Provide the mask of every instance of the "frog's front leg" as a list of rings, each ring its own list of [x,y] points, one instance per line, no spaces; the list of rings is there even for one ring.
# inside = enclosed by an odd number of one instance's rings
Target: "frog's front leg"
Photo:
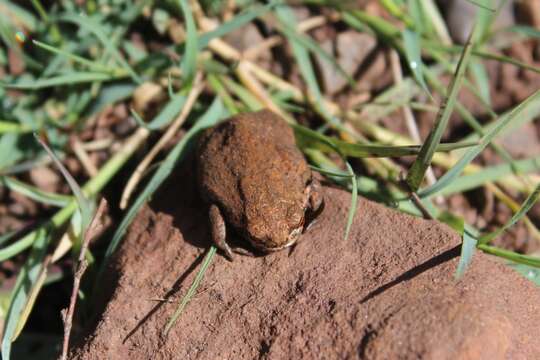
[[[226,226],[225,221],[218,206],[212,204],[209,208],[209,216],[211,229],[211,233],[212,239],[215,245],[224,252],[225,256],[231,261],[233,261],[233,255],[231,249],[226,241]]]

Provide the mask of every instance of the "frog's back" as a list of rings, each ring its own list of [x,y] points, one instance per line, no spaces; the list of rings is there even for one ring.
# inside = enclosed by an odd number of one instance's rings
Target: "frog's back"
[[[217,204],[224,213],[226,220],[238,229],[262,227],[253,231],[265,234],[265,226],[272,227],[279,221],[283,222],[292,209],[305,207],[305,187],[311,178],[311,172],[301,153],[296,147],[293,131],[281,118],[266,109],[258,112],[238,115],[204,132],[198,144],[198,179],[200,191],[205,201]],[[292,214],[289,220],[293,223],[301,221],[296,214]]]

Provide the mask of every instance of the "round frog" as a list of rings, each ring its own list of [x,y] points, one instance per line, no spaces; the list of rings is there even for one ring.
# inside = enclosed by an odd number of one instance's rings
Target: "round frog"
[[[264,252],[276,251],[294,244],[308,225],[309,220],[315,216],[322,207],[323,202],[319,182],[313,177],[312,172],[302,154],[296,146],[293,131],[282,118],[267,109],[256,112],[237,115],[203,132],[198,142],[197,157],[197,170],[199,190],[204,201],[208,203],[211,233],[214,243],[232,260],[232,252],[226,241],[226,224],[230,225],[256,248]]]

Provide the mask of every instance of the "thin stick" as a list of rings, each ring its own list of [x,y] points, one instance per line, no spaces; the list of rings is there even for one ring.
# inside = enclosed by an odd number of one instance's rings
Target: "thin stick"
[[[79,139],[75,138],[72,142],[72,147],[73,151],[79,160],[87,174],[91,177],[95,177],[99,172],[97,168],[90,158],[87,152],[82,146],[82,144]]]
[[[86,151],[89,152],[103,150],[108,148],[113,144],[115,140],[111,137],[107,137],[109,138],[104,138],[91,141],[85,143],[81,143],[81,147]]]
[[[269,109],[282,117],[291,121],[291,118],[274,103],[265,89],[261,84],[252,74],[249,70],[249,68],[244,61],[240,61],[236,69],[236,74],[240,80],[250,91],[263,105]]]
[[[70,335],[72,326],[72,322],[76,303],[77,297],[79,291],[81,279],[88,265],[85,256],[89,243],[99,232],[102,226],[101,220],[106,210],[107,204],[106,200],[102,197],[98,208],[89,226],[85,232],[83,242],[79,256],[76,271],[75,271],[73,288],[70,300],[69,308],[62,310],[62,316],[64,324],[64,334],[61,360],[66,360],[68,352]]]
[[[430,212],[427,209],[424,205],[421,200],[416,193],[412,192],[411,194],[410,192],[411,199],[420,211],[425,219],[432,220],[434,219]]]
[[[266,50],[268,50],[275,46],[282,44],[286,40],[280,35],[273,35],[263,40],[262,42],[254,44],[254,45],[244,51],[242,55],[245,60],[255,61],[260,53]],[[326,24],[327,20],[325,16],[316,16],[305,20],[299,23],[296,29],[299,33],[303,33],[308,31],[314,28],[319,27]]]
[[[194,81],[194,85],[189,94],[186,100],[186,102],[179,115],[169,127],[156,144],[137,167],[124,188],[120,203],[120,209],[126,209],[130,197],[143,175],[145,171],[155,157],[167,143],[171,140],[190,114],[192,108],[204,87],[200,71],[196,76]]]

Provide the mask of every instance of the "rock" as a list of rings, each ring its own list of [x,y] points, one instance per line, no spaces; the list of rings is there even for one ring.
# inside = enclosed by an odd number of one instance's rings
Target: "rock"
[[[444,10],[449,30],[453,39],[458,43],[463,44],[466,42],[469,35],[472,30],[476,17],[476,13],[479,7],[479,6],[468,0],[447,0],[445,1],[440,1]],[[510,26],[514,24],[513,5],[513,1],[506,1],[503,7],[500,11],[492,26],[492,30],[501,29]]]
[[[540,339],[537,335],[537,326],[540,321],[540,292],[533,284],[493,257],[477,252],[465,276],[458,282],[453,277],[458,261],[460,236],[444,225],[409,216],[364,199],[360,200],[349,239],[342,239],[351,196],[346,191],[324,187],[325,208],[317,221],[291,252],[285,250],[260,257],[238,256],[230,263],[221,256],[214,258],[198,291],[166,338],[162,336],[163,329],[197,272],[206,249],[210,243],[205,211],[200,205],[188,170],[179,173],[156,199],[152,209],[144,207],[135,220],[108,271],[109,278],[102,281],[105,292],[102,300],[106,305],[72,354],[73,359],[333,359],[540,359]]]
[[[29,177],[33,184],[41,190],[48,192],[55,193],[59,191],[60,182],[63,181],[59,175],[48,166],[41,166],[30,169],[29,173]]]
[[[8,48],[8,58],[9,72],[10,74],[15,76],[22,75],[25,71],[26,68],[25,63],[22,57],[20,49],[19,51],[18,51],[13,48],[9,47],[11,48]]]
[[[253,23],[250,23],[227,34],[224,39],[227,43],[242,52],[250,48],[259,44],[265,40],[265,39]],[[272,56],[270,49],[263,49],[258,55],[258,60],[262,59],[266,61],[270,60]]]
[[[155,116],[160,105],[162,105],[167,98],[167,95],[164,89],[158,84],[150,82],[145,82],[138,86],[133,93],[133,98],[132,107],[144,120],[149,121]]]
[[[322,49],[326,51],[331,56],[335,56],[338,63],[349,76],[353,77],[366,58],[376,47],[376,41],[371,35],[364,33],[360,33],[350,30],[338,34],[336,40],[336,55],[333,54],[333,42],[329,38],[320,44]],[[343,89],[348,83],[344,76],[327,60],[317,53],[315,57],[318,66],[325,92],[331,95],[336,93]]]
[[[540,143],[536,129],[535,124],[528,122],[518,128],[505,135],[499,140],[497,142],[504,146],[513,158],[521,158],[537,156],[540,152]]]
[[[524,18],[525,22],[531,26],[537,28],[535,29],[540,29],[540,0],[522,0],[517,2],[518,8],[518,13]]]

